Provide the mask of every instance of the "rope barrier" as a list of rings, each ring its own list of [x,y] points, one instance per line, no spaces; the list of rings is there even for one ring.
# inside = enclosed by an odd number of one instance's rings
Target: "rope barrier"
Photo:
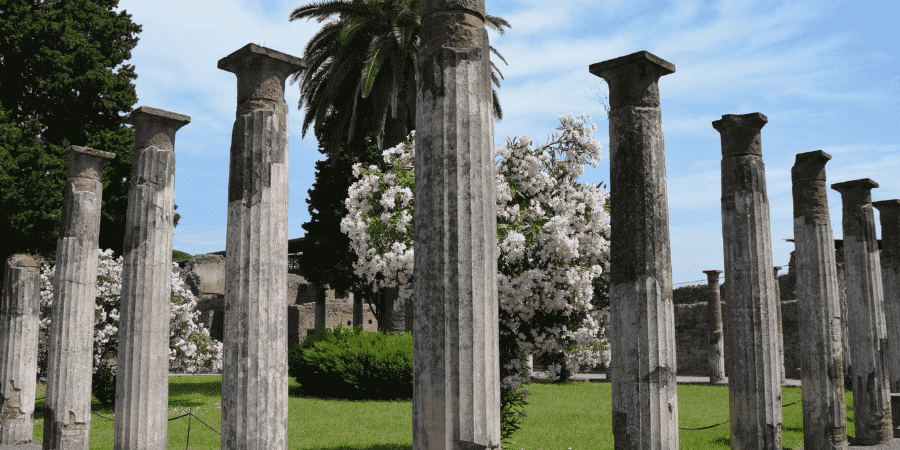
[[[704,427],[697,428],[679,427],[679,429],[684,430],[703,430],[713,428],[730,422],[730,420],[727,420],[716,424]],[[783,405],[782,408],[793,405],[794,404],[798,403],[802,400],[798,400],[798,401],[793,402],[786,405]]]

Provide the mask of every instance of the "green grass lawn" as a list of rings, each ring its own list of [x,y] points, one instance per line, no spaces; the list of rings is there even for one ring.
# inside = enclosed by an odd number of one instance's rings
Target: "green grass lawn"
[[[412,446],[412,401],[354,401],[326,400],[299,395],[299,385],[291,378],[289,444],[291,449],[318,450],[410,450]],[[512,450],[592,450],[613,448],[611,417],[611,386],[609,382],[591,383],[571,381],[560,385],[534,379],[528,389],[532,394],[520,430],[502,447]],[[215,429],[221,429],[220,402],[221,376],[170,377],[169,416],[174,418],[190,410]],[[678,385],[679,421],[681,427],[698,428],[729,420],[727,386],[690,385]],[[730,449],[728,423],[706,430],[681,430],[679,436],[681,449]],[[803,442],[801,402],[783,408],[783,443],[786,450],[791,450]],[[190,423],[190,449],[220,449],[220,436],[194,419]],[[91,449],[111,449],[113,440],[113,423],[92,415],[91,430]],[[188,421],[185,417],[169,422],[169,448],[185,448],[188,432]],[[37,402],[34,438],[41,441],[43,431],[42,400]],[[783,404],[787,405],[800,399],[800,388],[782,388]],[[854,434],[851,392],[846,392],[848,434]],[[113,409],[101,409],[95,398],[94,407],[99,414],[113,418]],[[37,397],[43,397],[43,386],[39,385]]]

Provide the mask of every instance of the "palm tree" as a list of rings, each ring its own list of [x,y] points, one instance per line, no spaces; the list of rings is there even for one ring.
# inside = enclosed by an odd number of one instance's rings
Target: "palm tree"
[[[342,142],[350,142],[354,134],[363,133],[374,136],[380,149],[393,147],[402,142],[415,127],[417,60],[421,19],[419,0],[330,0],[297,8],[290,16],[290,21],[305,18],[316,18],[320,23],[336,14],[341,17],[326,24],[307,44],[303,55],[308,66],[291,77],[291,85],[303,76],[298,110],[306,103],[307,107],[302,133],[304,137],[310,123],[315,122],[314,130],[319,140],[325,140],[325,153],[330,156],[338,150]],[[374,91],[373,117],[361,117],[357,112],[359,99],[368,99]],[[338,110],[352,110],[351,114],[338,118],[338,124],[329,130],[324,129],[325,118]],[[503,35],[503,26],[512,27],[502,18],[486,15],[486,24]],[[494,115],[497,120],[503,119],[496,91],[492,88]],[[499,80],[492,70],[492,82],[500,87]],[[505,59],[490,45],[490,50],[506,63]],[[502,75],[492,61],[492,68]],[[339,108],[335,105],[349,106],[353,108]]]

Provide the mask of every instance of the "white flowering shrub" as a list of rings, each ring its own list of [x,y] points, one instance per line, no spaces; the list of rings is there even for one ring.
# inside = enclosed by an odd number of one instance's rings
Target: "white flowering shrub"
[[[191,373],[201,371],[215,372],[221,369],[222,361],[222,343],[210,338],[207,327],[197,323],[199,314],[196,310],[196,301],[190,290],[185,288],[183,278],[177,273],[177,263],[173,263],[173,271],[171,277],[170,330],[169,360],[170,370]],[[106,357],[116,356],[118,340],[118,330],[123,258],[113,259],[113,250],[100,250],[97,281],[98,287],[95,305],[94,350],[94,373],[99,365]],[[41,270],[41,306],[39,354],[39,361],[47,362],[49,332],[53,299],[53,279],[55,268],[42,263]],[[46,377],[46,366],[42,364],[38,374],[43,381]]]
[[[596,168],[600,157],[600,144],[591,137],[596,125],[587,127],[582,117],[560,116],[564,136],[540,148],[533,148],[526,134],[495,151],[497,163],[498,285],[501,339],[515,338],[521,358],[506,362],[505,372],[515,374],[502,379],[502,387],[515,390],[525,382],[524,355],[557,352],[566,353],[566,365],[576,371],[582,365],[608,364],[610,356],[604,326],[608,321],[608,306],[601,309],[593,304],[593,281],[608,263],[610,215],[603,208],[609,195],[604,188],[576,182],[587,163]],[[387,287],[399,287],[399,296],[410,304],[413,288],[414,137],[414,130],[405,142],[383,153],[388,169],[384,174],[374,165],[364,168],[357,163],[352,170],[358,180],[349,189],[346,203],[349,214],[342,220],[341,230],[348,235],[358,259],[353,269],[377,290]],[[553,379],[558,379],[562,366],[554,363],[549,369]]]

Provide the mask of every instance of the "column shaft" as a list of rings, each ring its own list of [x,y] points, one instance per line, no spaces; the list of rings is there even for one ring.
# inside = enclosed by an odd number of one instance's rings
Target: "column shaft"
[[[773,267],[774,272],[773,285],[774,283],[777,329],[777,354],[778,354],[776,362],[779,373],[779,383],[783,386],[785,383],[785,367],[784,362],[785,358],[784,351],[784,347],[782,309],[780,294],[780,287],[778,277],[778,271],[783,267],[777,266]]]
[[[827,200],[825,165],[832,157],[821,150],[797,154],[792,171],[794,218],[796,289],[799,311],[802,397],[804,432],[804,447],[811,449],[847,449],[842,341],[842,332],[837,272],[834,249],[834,242]]]
[[[848,325],[853,363],[852,383],[856,439],[860,445],[876,445],[891,442],[893,436],[889,387],[887,341],[883,303],[883,291],[879,253],[876,240],[874,214],[871,202],[871,189],[879,185],[868,178],[833,184],[832,188],[841,193],[843,208],[843,239],[848,317]]]
[[[674,65],[647,52],[642,51],[589,66],[591,73],[605,79],[610,89],[610,181],[611,203],[610,282],[610,343],[613,353],[611,365],[613,432],[616,449],[661,449],[678,448],[678,424],[675,337],[670,254],[664,142],[657,79],[675,71]]]
[[[85,450],[89,448],[90,417],[95,302],[97,287],[97,269],[99,261],[99,235],[102,194],[102,168],[115,154],[83,147],[71,146],[66,149],[68,172],[63,201],[62,216],[56,254],[56,264],[53,286],[54,290],[48,346],[48,371],[44,414],[43,449],[48,450],[64,449]]]
[[[271,449],[282,450],[287,448],[288,404],[286,293],[288,266],[287,246],[289,169],[288,112],[284,96],[285,79],[305,66],[302,59],[253,44],[249,44],[218,61],[218,68],[234,73],[237,79],[237,108],[232,137],[229,177],[225,295],[226,308],[222,390],[222,449]]]
[[[782,449],[781,434],[782,421],[780,372],[777,367],[777,319],[776,298],[772,273],[772,258],[769,209],[764,166],[761,155],[760,130],[768,121],[760,112],[743,115],[724,115],[722,119],[713,122],[713,127],[721,133],[722,151],[722,212],[726,297],[727,301],[726,320],[730,336],[726,342],[726,363],[729,376],[731,442],[733,447],[744,449]]]
[[[710,378],[710,382],[716,384],[724,384],[726,380],[725,378],[724,337],[721,299],[719,283],[719,278],[722,271],[718,270],[703,271],[708,277],[708,325],[709,329],[708,346],[708,374]]]
[[[174,140],[177,129],[189,123],[190,117],[143,106],[136,109],[126,118],[126,122],[132,124],[136,135],[126,218],[126,231],[124,243],[118,353],[117,360],[114,448],[131,450],[148,449],[166,449],[168,445],[168,389],[170,308],[174,214],[175,161]]]
[[[415,314],[414,334],[413,449],[498,449],[501,441],[497,271],[496,198],[494,172],[493,120],[488,33],[484,25],[485,0],[422,0],[421,5],[421,43],[419,49],[416,107],[417,130],[415,136],[416,157],[414,299]]]
[[[884,300],[884,309],[887,338],[887,354],[888,372],[890,379],[890,392],[895,393],[900,393],[900,199],[873,202],[873,206],[878,209],[881,223],[882,247],[880,254],[880,261]]]
[[[40,264],[28,255],[16,254],[7,259],[4,268],[4,280],[0,310],[0,375],[0,444],[13,445],[29,443],[33,438],[33,430],[39,333],[40,285]]]

